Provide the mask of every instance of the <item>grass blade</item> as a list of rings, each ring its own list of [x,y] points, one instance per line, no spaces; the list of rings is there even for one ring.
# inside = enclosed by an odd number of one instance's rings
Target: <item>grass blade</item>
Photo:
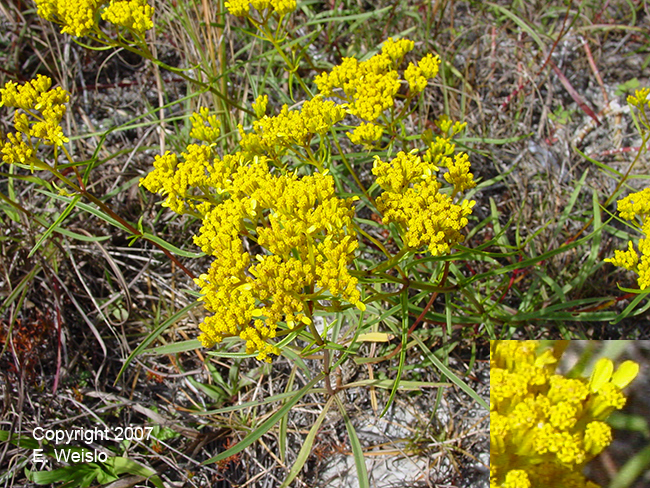
[[[384,416],[390,407],[393,401],[399,386],[405,362],[408,337],[409,320],[408,307],[408,297],[407,293],[401,293],[402,319],[401,347],[398,368],[396,377],[387,403],[380,415],[380,418]]]
[[[190,311],[193,308],[201,302],[195,301],[185,307],[169,318],[148,335],[143,341],[129,356],[124,363],[117,376],[114,384],[117,384],[117,382],[125,370],[134,358],[143,352],[147,346],[148,346],[168,328]]]
[[[31,258],[34,254],[40,247],[45,240],[52,234],[67,217],[74,208],[75,208],[81,197],[80,195],[76,195],[69,203],[65,210],[61,214],[52,225],[49,226],[45,232],[39,239],[29,253],[27,258]]]
[[[335,396],[335,400],[343,418],[348,434],[357,472],[358,482],[360,488],[370,488],[365,459],[361,445],[353,424],[343,404],[339,398]]]
[[[233,447],[210,459],[201,463],[204,465],[211,464],[227,458],[242,451],[244,449],[252,444],[272,428],[283,416],[287,415],[290,410],[300,399],[306,395],[315,384],[324,379],[324,374],[320,373],[302,388],[284,405],[274,414],[249,434],[241,441]]]
[[[312,426],[306,438],[305,439],[294,464],[291,469],[287,477],[280,488],[286,488],[296,477],[299,474],[310,455],[314,440],[319,430],[321,425],[325,418],[333,402],[336,397],[329,397],[331,398],[327,401],[318,417]]]
[[[489,411],[489,407],[485,401],[473,390],[459,378],[432,353],[429,349],[415,333],[412,337],[413,337],[419,345],[423,352],[429,359],[441,372],[444,375],[472,398],[480,405]]]

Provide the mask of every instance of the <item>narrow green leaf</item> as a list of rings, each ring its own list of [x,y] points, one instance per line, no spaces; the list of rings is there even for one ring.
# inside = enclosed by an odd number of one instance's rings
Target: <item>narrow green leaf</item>
[[[288,415],[281,418],[279,424],[279,434],[280,458],[283,463],[285,462],[285,458],[287,445],[288,417]],[[289,392],[292,391],[296,373],[297,369],[297,365],[293,365],[292,369],[285,388],[285,392]]]
[[[312,426],[306,438],[305,439],[294,464],[290,470],[287,477],[280,487],[281,488],[286,488],[296,477],[299,474],[310,455],[315,438],[333,402],[336,397],[332,395],[323,407],[321,412]]]
[[[241,441],[233,447],[210,459],[201,463],[204,465],[211,464],[227,458],[242,451],[244,449],[252,444],[272,428],[283,416],[288,414],[291,408],[303,397],[308,393],[315,384],[324,379],[324,374],[320,373],[302,388],[296,392],[294,396],[274,414],[250,433]]]
[[[76,206],[80,209],[91,214],[112,225],[130,234],[130,230],[125,227],[118,221],[101,210],[92,205],[82,202],[78,202]],[[72,198],[47,191],[37,189],[37,191],[57,200],[70,203]]]
[[[400,295],[401,301],[402,324],[401,339],[401,345],[399,362],[396,377],[388,400],[383,410],[380,415],[380,418],[384,416],[390,407],[398,390],[405,362],[408,338],[409,319],[408,308],[408,289]]]
[[[143,232],[142,237],[159,245],[165,249],[179,256],[193,259],[198,258],[205,256],[204,252],[195,253],[183,250],[154,235],[147,232]]]
[[[420,346],[421,349],[427,357],[441,372],[445,376],[453,383],[455,384],[472,398],[479,404],[487,410],[489,410],[488,404],[480,396],[458,377],[433,354],[417,335],[413,335],[413,337]]]
[[[39,448],[39,442],[31,437],[27,436],[21,436],[14,433],[9,439],[9,431],[0,430],[0,441],[5,442],[9,440],[12,444],[18,447],[25,449],[31,449],[31,450]]]
[[[644,448],[630,459],[619,469],[614,478],[609,484],[609,488],[627,488],[633,486],[637,481],[641,480],[643,475],[650,467],[650,445]]]
[[[323,18],[323,16],[328,14],[330,11],[325,12],[322,14],[317,15],[311,20],[306,23],[305,26],[322,24],[327,23],[333,23],[348,22],[353,20],[364,21],[371,17],[380,15],[388,11],[394,7],[388,6],[381,9],[375,10],[371,10],[367,12],[359,14],[341,15]]]
[[[197,338],[193,340],[187,340],[161,346],[143,351],[143,353],[150,353],[158,355],[175,354],[192,350],[199,349],[203,347],[201,343]]]
[[[337,395],[335,397],[336,403],[343,418],[349,438],[357,472],[358,482],[360,488],[370,488],[369,480],[362,447],[353,424],[343,404]]]
[[[487,2],[492,8],[500,12],[504,15],[512,20],[533,38],[543,52],[547,51],[546,50],[546,45],[542,41],[537,32],[528,24],[522,19],[513,13],[510,8],[505,7],[495,4],[491,2]]]
[[[127,458],[119,456],[110,457],[105,464],[117,475],[126,474],[144,476],[158,488],[164,488],[162,481],[155,471]]]
[[[145,349],[149,345],[168,328],[190,311],[193,308],[197,306],[200,302],[196,301],[188,305],[169,318],[148,335],[144,340],[129,356],[124,363],[117,376],[115,383],[116,384],[124,371],[135,357],[142,353]]]
[[[39,239],[29,253],[27,258],[31,258],[34,254],[40,247],[45,240],[54,232],[76,206],[82,196],[76,194],[75,197],[71,200],[66,208],[56,220],[52,225],[50,225],[43,235]]]

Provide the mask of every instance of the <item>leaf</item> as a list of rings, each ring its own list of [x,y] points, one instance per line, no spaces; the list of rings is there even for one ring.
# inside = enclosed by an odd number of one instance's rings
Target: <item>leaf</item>
[[[249,434],[241,441],[231,448],[212,458],[202,463],[204,465],[211,464],[227,458],[242,451],[244,449],[252,444],[263,435],[267,432],[285,415],[287,415],[290,410],[315,384],[324,379],[324,374],[320,373],[302,388],[284,405],[274,414]]]
[[[489,406],[480,396],[458,377],[433,354],[417,335],[411,336],[416,340],[422,350],[427,357],[441,372],[445,376],[452,382],[455,384],[472,398],[480,405],[489,411]]]
[[[76,195],[69,203],[65,210],[61,214],[52,225],[50,225],[46,231],[39,239],[29,253],[27,258],[31,258],[34,254],[40,247],[45,240],[54,232],[76,206],[82,196]]]
[[[159,326],[143,340],[143,341],[129,356],[124,363],[117,376],[115,383],[116,384],[124,371],[135,357],[142,353],[147,346],[148,346],[169,327],[170,327],[179,320],[193,308],[201,302],[196,301],[188,305],[169,318]]]
[[[324,406],[321,412],[312,426],[307,436],[303,442],[303,444],[299,453],[285,480],[279,488],[286,488],[295,478],[299,474],[310,455],[315,438],[335,398],[334,396],[331,396]]]
[[[360,442],[353,424],[343,404],[339,398],[335,396],[336,403],[343,418],[349,438],[357,472],[359,488],[370,488],[367,470],[365,462],[365,458],[363,452]]]

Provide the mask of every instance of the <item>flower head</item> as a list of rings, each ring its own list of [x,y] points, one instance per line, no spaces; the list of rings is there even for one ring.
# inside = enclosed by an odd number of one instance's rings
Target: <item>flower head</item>
[[[52,79],[38,74],[36,78],[22,85],[11,82],[6,83],[4,88],[0,89],[0,106],[12,107],[17,109],[14,114],[14,125],[15,133],[7,135],[7,139],[0,143],[0,152],[3,156],[3,160],[8,163],[26,163],[31,159],[37,147],[33,140],[39,141],[43,144],[60,147],[69,140],[64,135],[60,123],[66,111],[66,104],[69,99],[69,94],[59,87],[51,89]]]
[[[62,25],[62,33],[67,33],[77,37],[81,37],[96,29],[98,13],[101,12],[101,18],[115,25],[131,29],[141,34],[153,27],[152,17],[154,9],[144,0],[110,0],[110,4],[107,0],[35,0],[38,10],[38,15],[47,20]]]
[[[231,15],[239,17],[246,17],[250,15],[250,8],[252,7],[259,12],[270,9],[276,14],[280,16],[283,16],[295,10],[297,5],[295,0],[227,0],[225,5]]]
[[[142,34],[153,27],[152,17],[153,13],[153,8],[144,0],[111,0],[109,5],[105,9],[102,14],[102,19],[107,21],[117,26],[121,26],[132,30],[140,34]]]
[[[95,17],[96,13],[104,2],[104,0],[35,0],[38,10],[38,15],[49,21],[55,22],[63,26],[62,32],[78,37],[84,36],[96,27]]]
[[[362,144],[366,147],[371,148],[376,142],[380,140],[383,134],[383,129],[381,126],[370,123],[363,123],[356,127],[355,127],[353,131],[346,133],[353,144]]]
[[[216,115],[210,115],[208,107],[201,107],[198,113],[193,113],[190,118],[192,128],[190,132],[190,137],[204,142],[211,143],[216,142],[217,138],[219,137],[221,124]]]
[[[611,428],[603,422],[612,410],[622,408],[626,400],[620,389],[630,384],[638,372],[638,364],[627,360],[615,371],[611,359],[601,359],[596,365],[590,379],[567,378],[554,372],[558,359],[552,349],[543,349],[538,341],[491,341],[490,400],[491,440],[490,485],[494,488],[513,486],[533,486],[537,488],[547,488],[563,486],[598,488],[595,484],[585,480],[581,473],[582,467],[592,458],[600,453],[612,441]]]
[[[628,241],[628,249],[625,251],[615,250],[615,254],[613,258],[608,258],[604,260],[620,267],[637,272],[639,276],[637,281],[640,289],[644,291],[650,284],[650,187],[641,191],[631,194],[617,202],[619,214],[624,219],[632,221],[632,225],[636,227],[644,234],[644,238],[640,239],[638,244],[639,254],[634,248],[632,241]]]

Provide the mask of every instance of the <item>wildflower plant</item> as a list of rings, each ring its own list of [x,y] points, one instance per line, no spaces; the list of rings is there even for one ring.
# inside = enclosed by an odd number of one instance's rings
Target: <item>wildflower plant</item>
[[[172,258],[195,282],[207,313],[200,325],[200,345],[211,348],[225,341],[242,344],[237,357],[253,356],[267,363],[281,355],[295,360],[322,355],[322,371],[282,407],[283,414],[321,380],[332,399],[343,386],[332,384],[331,372],[359,350],[357,339],[373,328],[381,339],[389,337],[388,330],[379,330],[384,302],[402,312],[402,329],[389,320],[386,326],[401,339],[398,373],[384,413],[398,390],[409,337],[426,316],[439,292],[446,291],[452,255],[465,238],[474,202],[464,195],[476,185],[467,154],[457,150],[454,140],[466,126],[441,115],[429,130],[406,131],[428,85],[437,75],[441,59],[432,53],[404,61],[416,45],[412,40],[388,38],[376,53],[362,62],[351,56],[307,79],[294,73],[301,58],[285,46],[284,20],[296,6],[295,2],[225,2],[229,13],[245,18],[257,28],[257,36],[273,46],[291,74],[291,106],[260,94],[245,112],[251,116],[225,135],[221,115],[203,105],[188,116],[190,141],[177,151],[165,151],[152,159],[153,170],[139,181],[145,189],[163,196],[162,206],[178,214],[202,222],[192,241],[213,262],[196,277],[176,257]],[[59,124],[70,96],[60,88],[51,89],[51,80],[42,77],[23,85],[8,83],[1,92],[3,106],[16,109],[14,131],[2,139],[3,161],[21,169],[51,172],[58,180],[60,194],[46,193],[67,204],[69,213],[83,197],[95,206],[83,207],[131,234],[161,247],[171,258],[176,249],[120,217],[87,189],[88,175],[66,148],[68,141]],[[38,1],[39,15],[61,25],[63,33],[137,53],[161,67],[167,67],[153,57],[143,35],[153,29],[152,9],[142,1],[88,2],[74,9],[67,3]],[[417,303],[431,296],[415,321],[409,320],[410,294],[415,294]],[[219,91],[180,69],[169,68],[202,90]],[[477,395],[431,354],[445,375],[478,399]],[[425,256],[441,260],[409,272]],[[243,442],[210,461],[217,461],[243,449]],[[392,235],[390,249],[380,241],[378,229]],[[359,212],[378,214],[379,223],[361,218]],[[366,468],[357,450],[359,477]],[[377,318],[367,323],[362,317],[369,312]],[[102,22],[114,24],[118,31],[110,32]],[[131,357],[154,339],[152,335]],[[47,232],[53,232],[66,213]],[[52,145],[53,154],[40,149]],[[347,324],[342,337],[341,323]]]
[[[646,290],[650,285],[650,187],[643,190],[633,193],[617,201],[618,212],[621,218],[629,222],[634,229],[642,233],[644,237],[638,240],[638,251],[636,250],[632,241],[628,241],[628,248],[624,250],[616,250],[613,257],[605,259],[605,262],[636,272],[638,276],[637,282],[640,290]],[[650,89],[644,87],[628,97],[628,104],[632,110],[636,109],[637,116],[635,119],[638,123],[639,131],[642,137],[642,144],[639,151],[639,156],[645,152],[650,136]]]
[[[338,142],[329,139],[348,114],[362,127],[383,117],[377,128],[392,131],[403,117],[404,109],[395,102],[400,88],[408,86],[399,70],[404,55],[413,48],[413,41],[388,39],[380,53],[361,63],[350,57],[315,79],[319,92],[294,110],[284,105],[277,115],[266,115],[267,97],[259,97],[253,108],[257,117],[249,131],[239,125],[240,151],[220,154],[216,148],[218,132],[198,144],[190,144],[180,156],[170,153],[155,158],[154,170],[141,182],[148,190],[166,195],[164,205],[180,214],[187,213],[202,218],[203,225],[193,241],[215,259],[209,271],[197,278],[207,310],[214,313],[201,324],[203,346],[211,346],[232,335],[245,340],[247,353],[255,353],[259,359],[268,360],[282,353],[275,340],[307,326],[320,346],[325,344],[313,326],[315,314],[334,311],[331,301],[350,304],[365,311],[358,274],[351,269],[363,229],[355,220],[355,202],[370,194],[361,184],[360,195],[345,198],[338,195],[331,172],[336,170],[329,155]],[[376,157],[372,170],[383,193],[368,202],[384,215],[384,224],[397,224],[403,248],[390,264],[409,253],[428,251],[435,256],[447,254],[461,241],[474,202],[462,199],[462,192],[475,186],[466,153],[456,154],[452,139],[464,126],[442,118],[438,122],[441,133],[422,150],[401,151],[387,163]],[[436,76],[439,59],[429,55],[422,59],[425,79]],[[205,130],[208,113],[204,110],[191,116],[193,135]],[[438,176],[441,166],[448,169],[443,178],[454,187],[444,194]],[[408,90],[405,105],[419,92]]]
[[[612,431],[606,420],[613,411],[623,408],[627,400],[622,391],[638,375],[639,365],[632,361],[625,361],[614,370],[613,361],[602,357],[596,364],[589,378],[574,378],[555,373],[559,361],[567,341],[558,341],[553,348],[545,346],[538,341],[490,341],[490,488],[549,488],[553,487],[598,488],[596,484],[585,479],[582,472],[584,466],[612,442]]]

